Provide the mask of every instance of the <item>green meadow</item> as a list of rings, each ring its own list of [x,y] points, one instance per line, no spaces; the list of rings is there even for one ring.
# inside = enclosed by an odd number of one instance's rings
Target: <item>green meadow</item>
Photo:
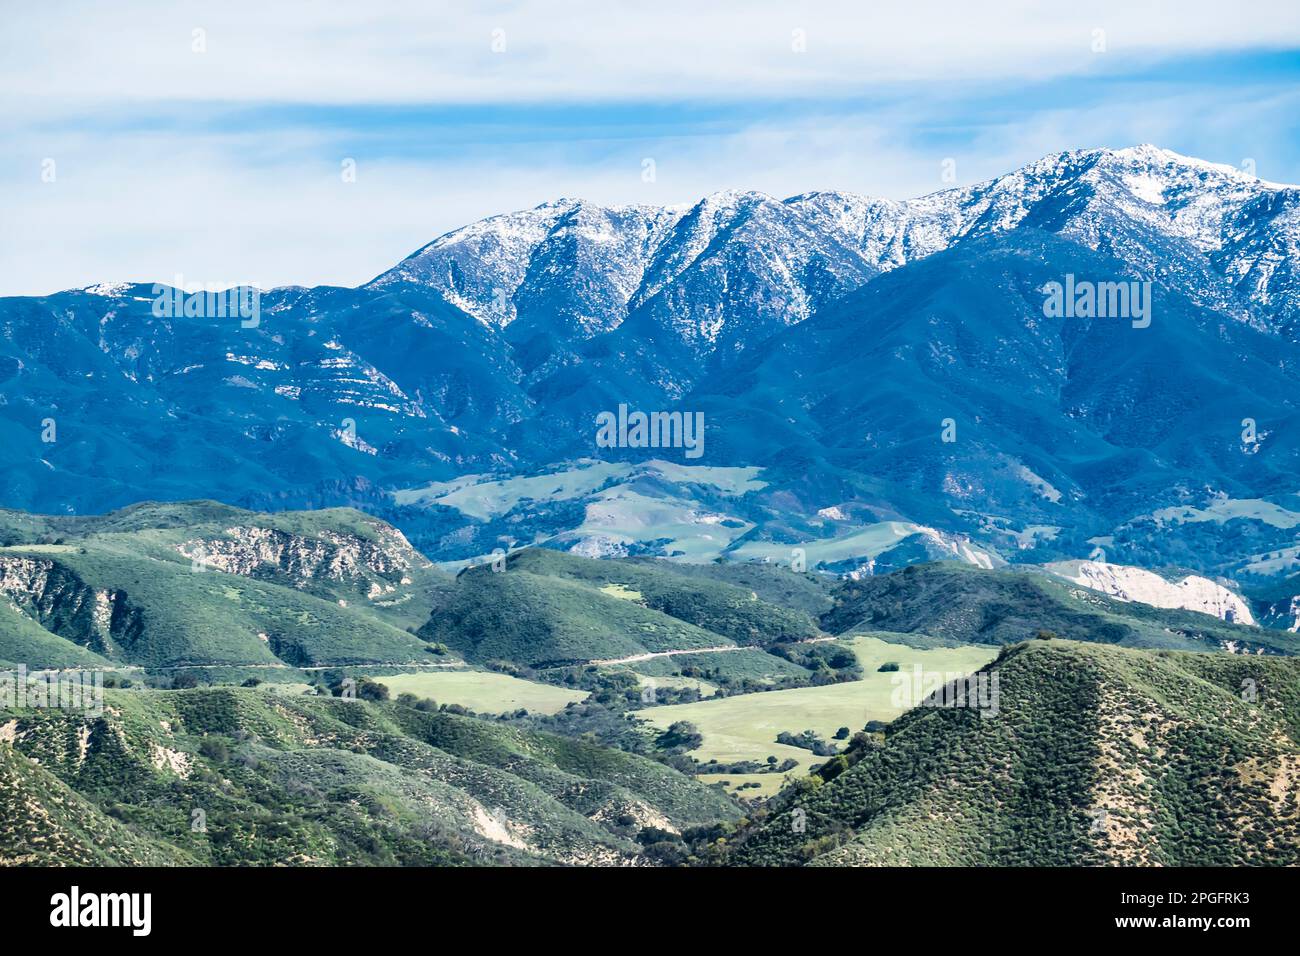
[[[764,761],[772,754],[779,763],[792,758],[800,764],[789,773],[800,776],[825,760],[804,749],[776,743],[778,733],[812,730],[829,743],[838,728],[846,726],[853,732],[860,731],[869,720],[890,721],[903,711],[891,701],[894,687],[892,672],[879,672],[880,665],[897,662],[902,673],[909,673],[917,663],[926,671],[967,674],[979,669],[996,657],[999,647],[966,645],[946,648],[918,649],[868,636],[860,636],[842,640],[860,659],[865,676],[861,681],[744,695],[642,710],[640,715],[662,729],[682,719],[695,725],[704,738],[702,746],[690,755],[701,761]],[[744,791],[747,795],[771,795],[780,788],[784,774],[705,774],[699,778],[706,783],[729,781],[729,789],[750,781],[761,787]]]
[[[393,695],[408,693],[444,704],[458,704],[479,713],[497,714],[510,712],[523,708],[532,713],[549,715],[561,711],[568,703],[582,700],[587,694],[529,681],[498,673],[462,670],[407,674],[375,678],[378,682],[388,686]]]

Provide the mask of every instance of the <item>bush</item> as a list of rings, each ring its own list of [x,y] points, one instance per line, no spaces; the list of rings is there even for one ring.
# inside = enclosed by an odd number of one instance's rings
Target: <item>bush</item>
[[[776,742],[808,750],[818,756],[830,756],[836,753],[835,747],[825,742],[812,730],[806,730],[799,734],[793,734],[787,731],[782,731],[777,735]]]
[[[695,725],[687,721],[677,721],[672,724],[656,738],[656,746],[664,750],[674,751],[678,753],[695,749],[702,745],[704,739]]]
[[[201,742],[199,748],[200,755],[214,762],[223,763],[229,759],[229,748],[225,741],[219,738],[205,737]]]

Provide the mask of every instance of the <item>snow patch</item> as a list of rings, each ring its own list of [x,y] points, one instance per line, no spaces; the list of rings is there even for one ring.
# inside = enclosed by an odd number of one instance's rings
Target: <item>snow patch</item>
[[[1149,173],[1129,176],[1124,179],[1125,184],[1134,195],[1146,202],[1160,206],[1166,202],[1162,181],[1157,177]]]

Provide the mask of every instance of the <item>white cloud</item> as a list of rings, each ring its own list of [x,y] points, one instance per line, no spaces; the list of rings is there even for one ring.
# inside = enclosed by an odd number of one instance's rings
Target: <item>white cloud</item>
[[[250,282],[262,285],[360,284],[443,232],[486,216],[569,195],[607,204],[688,202],[721,188],[753,188],[781,197],[821,188],[900,197],[943,189],[940,164],[950,151],[910,144],[889,114],[760,123],[730,134],[627,140],[595,157],[557,145],[538,145],[432,161],[380,158],[356,151],[357,181],[343,182],[340,163],[347,154],[340,144],[301,131],[279,135],[282,152],[268,156],[258,136],[136,135],[107,145],[96,138],[68,137],[51,144],[60,157],[56,182],[42,183],[33,157],[19,186],[13,166],[0,166],[0,204],[6,209],[9,228],[0,233],[0,294],[37,294],[104,281],[169,281],[177,272],[196,282]],[[980,181],[1062,148],[1155,141],[1188,151],[1172,134],[1183,126],[1175,118],[1191,106],[1176,100],[1092,109],[1049,111],[986,128],[955,155],[959,183]],[[1234,164],[1259,151],[1228,138],[1205,158]],[[656,160],[657,182],[641,181],[641,159]]]
[[[455,12],[405,4],[135,3],[9,9],[0,48],[0,210],[0,294],[36,294],[112,280],[248,281],[269,285],[363,282],[441,233],[484,216],[568,195],[605,203],[690,201],[719,188],[756,188],[780,197],[819,188],[901,197],[940,189],[939,162],[954,154],[961,183],[987,178],[1058,149],[1150,141],[1226,163],[1258,157],[1261,176],[1288,178],[1270,167],[1270,149],[1283,153],[1276,116],[1294,115],[1295,102],[1213,88],[1136,98],[1110,94],[1076,105],[1036,104],[983,114],[962,100],[985,92],[1015,106],[1032,79],[1151,63],[1152,57],[1300,40],[1295,3],[1262,5],[1246,18],[1222,3],[1191,2],[1131,9],[1128,3],[1094,3],[1085,14],[1032,3],[982,4],[746,3],[742,7],[673,0],[642,9],[573,1],[541,4],[479,3]],[[558,136],[493,143],[491,135],[440,151],[404,147],[403,135],[426,140],[439,134],[368,106],[535,101],[609,104],[615,127],[604,132],[598,107],[569,144]],[[633,101],[737,102],[748,121],[693,123],[675,113],[639,129]],[[239,132],[240,117],[287,104],[284,117]],[[338,126],[313,120],[313,109],[360,103]],[[763,111],[764,99],[808,97],[806,111]],[[338,163],[349,155],[359,161],[357,182],[343,183]],[[43,183],[39,165],[47,157],[57,161],[57,180]],[[793,29],[807,30],[807,54],[790,50]],[[640,181],[644,157],[657,161],[657,183]],[[505,29],[506,53],[491,53],[492,29]],[[191,53],[193,29],[206,29],[206,53]],[[1094,29],[1106,30],[1107,54],[1091,52]],[[473,127],[474,109],[449,121]]]
[[[1008,0],[999,4],[924,0],[886,4],[853,0],[795,3],[761,0],[739,3],[663,0],[647,7],[590,0],[439,5],[390,2],[288,4],[249,0],[158,2],[12,5],[7,11],[0,71],[11,109],[52,108],[121,98],[332,103],[426,103],[760,95],[810,95],[883,83],[1067,75],[1095,69],[1094,30],[1105,30],[1107,57],[1166,55],[1293,44],[1300,39],[1300,8],[1291,0],[1253,4],[1249,15],[1220,0],[1135,4],[1127,0],[1104,0],[1084,5]],[[193,53],[193,30],[202,30],[207,52]],[[806,53],[793,51],[795,30],[805,31]],[[505,52],[491,50],[496,30],[504,31]]]

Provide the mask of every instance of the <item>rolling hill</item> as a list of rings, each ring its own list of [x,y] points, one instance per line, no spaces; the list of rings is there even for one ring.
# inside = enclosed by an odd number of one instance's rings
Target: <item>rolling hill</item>
[[[0,714],[0,862],[53,865],[207,864],[211,865],[576,864],[633,865],[648,862],[637,839],[644,831],[669,831],[738,818],[739,812],[725,797],[656,762],[583,742],[507,728],[487,721],[407,706],[225,688],[188,691],[108,691],[105,714],[97,719],[59,710]]]
[[[429,647],[406,630],[423,621],[449,580],[413,549],[395,529],[360,513],[343,510],[262,515],[207,502],[140,505],[94,518],[0,515],[0,594],[1,598],[0,659],[35,667],[94,662],[162,668],[233,666],[292,667],[340,664],[429,662]]]
[[[418,633],[424,640],[443,645],[476,665],[508,665],[541,672],[566,671],[571,679],[579,666],[616,667],[655,677],[691,676],[726,682],[808,681],[813,673],[787,655],[768,652],[814,639],[821,633],[809,614],[761,599],[755,590],[736,586],[717,575],[703,576],[670,563],[586,558],[545,549],[522,549],[496,562],[463,570]],[[774,582],[793,573],[767,567],[740,578]],[[773,597],[780,586],[771,584]]]
[[[696,650],[735,644],[731,640],[593,587],[524,570],[493,571],[490,565],[464,570],[445,603],[419,632],[427,641],[443,643],[472,661],[506,660],[537,669],[674,650]]]
[[[747,865],[1201,865],[1296,865],[1300,860],[1300,695],[1300,662],[1290,659],[1143,651],[1058,640],[1036,640],[1009,648],[983,672],[999,675],[999,701],[995,715],[960,707],[920,706],[889,724],[883,745],[864,740],[821,778],[788,789],[763,816],[723,850],[727,863]]]
[[[768,563],[694,565],[639,558],[594,559],[551,549],[525,549],[447,577],[385,523],[351,510],[266,515],[197,502],[143,505],[95,518],[4,515],[0,525],[0,663],[146,669],[151,677],[200,668],[214,686],[200,690],[110,689],[101,717],[47,709],[0,712],[0,809],[23,826],[0,827],[0,860],[31,863],[228,864],[631,864],[689,860],[718,863],[1295,863],[1300,714],[1296,635],[1114,597],[1043,569],[990,569],[939,561],[839,582]],[[947,676],[979,667],[993,655],[1001,697],[991,718],[963,708],[914,707],[877,736],[879,723],[907,710],[893,688],[901,663]],[[411,698],[355,701],[302,692],[308,666],[355,674],[359,664]],[[710,783],[775,802],[750,805],[737,833],[738,805]],[[850,742],[815,752],[795,738],[807,732]],[[690,828],[704,828],[652,854],[646,844]],[[233,688],[246,677],[276,674],[278,687]],[[194,809],[206,814],[207,830],[189,829]],[[782,819],[801,808],[802,832]],[[461,700],[493,716],[466,715]]]
[[[818,636],[818,629],[808,614],[791,610],[760,597],[756,590],[741,587],[724,580],[721,575],[707,577],[682,570],[686,566],[667,562],[597,561],[544,549],[529,549],[511,554],[506,563],[507,570],[520,570],[588,584],[608,593],[626,596],[635,603],[744,644],[761,645],[809,639]],[[776,570],[767,579],[786,576]]]
[[[949,562],[910,566],[892,574],[845,582],[835,593],[835,605],[820,618],[823,629],[835,634],[874,630],[913,632],[980,643],[1009,644],[1032,638],[1041,629],[1075,640],[1135,647],[1200,650],[1231,650],[1244,653],[1297,654],[1300,650],[1300,637],[1285,631],[1227,623],[1208,614],[1120,600],[1041,572],[979,569]]]

